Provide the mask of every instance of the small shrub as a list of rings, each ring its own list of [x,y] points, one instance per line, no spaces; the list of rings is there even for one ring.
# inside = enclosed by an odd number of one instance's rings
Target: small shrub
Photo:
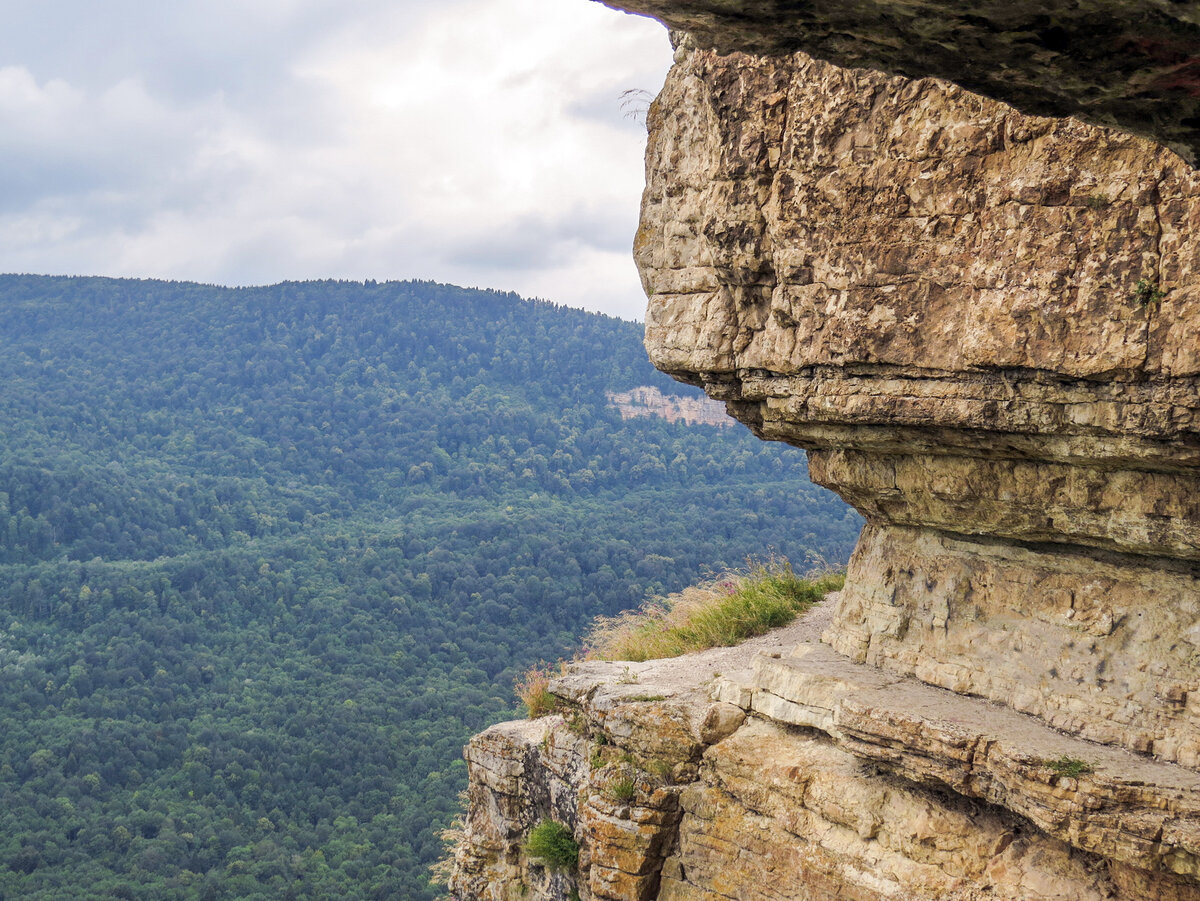
[[[1085,204],[1089,209],[1097,211],[1108,207],[1112,203],[1111,198],[1102,193],[1095,193],[1086,198]]]
[[[1091,764],[1082,759],[1064,755],[1056,759],[1044,762],[1043,765],[1053,771],[1057,776],[1075,778],[1092,772],[1094,768]]]
[[[641,661],[676,656],[711,647],[732,645],[788,623],[828,593],[842,588],[844,575],[828,574],[813,578],[797,577],[786,559],[773,557],[765,562],[751,563],[745,572],[731,573],[666,598],[653,598],[637,610],[596,620],[585,641],[588,659]]]
[[[637,792],[635,780],[628,776],[623,776],[615,779],[610,782],[607,787],[607,792],[613,800],[623,803],[627,803],[635,797]]]
[[[1167,292],[1163,290],[1153,281],[1147,278],[1142,278],[1135,284],[1134,299],[1143,306],[1147,306],[1158,303],[1165,298]]]
[[[549,690],[549,682],[553,675],[552,669],[546,665],[538,665],[527,670],[514,685],[514,691],[519,700],[525,705],[528,718],[534,719],[549,715],[557,708],[557,700]]]
[[[572,833],[565,825],[549,819],[543,819],[531,831],[526,841],[526,851],[530,856],[539,860],[552,870],[565,870],[574,868],[578,865],[579,847]]]

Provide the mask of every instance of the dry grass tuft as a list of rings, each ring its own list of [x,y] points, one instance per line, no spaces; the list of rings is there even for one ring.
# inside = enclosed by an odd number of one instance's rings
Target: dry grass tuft
[[[790,622],[829,592],[841,589],[845,575],[826,573],[805,578],[796,575],[786,558],[771,557],[765,561],[749,563],[745,571],[727,574],[665,598],[653,598],[634,611],[597,619],[585,640],[585,659],[641,661],[676,656],[712,647],[732,645]]]
[[[557,699],[549,690],[549,683],[556,673],[557,669],[545,664],[541,664],[528,669],[514,685],[514,691],[519,700],[525,705],[528,718],[536,719],[553,713],[557,706]]]

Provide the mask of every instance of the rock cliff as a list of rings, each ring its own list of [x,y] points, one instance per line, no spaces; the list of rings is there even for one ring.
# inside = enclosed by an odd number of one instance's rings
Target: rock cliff
[[[807,448],[812,477],[853,503],[868,520],[841,595],[818,616],[759,644],[656,665],[581,665],[555,684],[565,715],[488,731],[468,748],[473,800],[453,888],[464,898],[507,898],[534,884],[536,897],[719,899],[725,898],[1200,899],[1200,231],[1200,176],[1184,158],[1150,139],[1074,119],[1042,118],[942,80],[837,66],[802,53],[818,3],[648,2],[633,5],[695,33],[677,36],[676,64],[648,119],[647,184],[635,254],[649,298],[646,345],[656,366],[705,390],[762,437]],[[521,840],[535,820],[549,815],[573,827],[583,849],[576,873],[549,874],[526,856]],[[842,4],[862,24],[899,3]],[[1012,83],[1049,83],[1030,69],[1013,56]],[[851,28],[846,47],[874,46]],[[919,15],[890,33],[901,44]],[[1111,122],[1171,139],[1114,115]],[[1127,73],[1113,57],[1096,66]],[[1168,5],[1186,20],[1195,7]]]

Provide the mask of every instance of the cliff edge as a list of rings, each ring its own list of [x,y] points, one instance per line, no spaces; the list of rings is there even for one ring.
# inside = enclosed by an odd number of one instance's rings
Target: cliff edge
[[[647,182],[635,252],[649,300],[646,346],[657,367],[704,389],[761,437],[807,448],[812,479],[838,492],[868,519],[842,594],[790,633],[679,663],[579,666],[553,686],[565,715],[488,730],[468,747],[472,803],[452,889],[462,898],[553,897],[668,899],[1200,899],[1200,238],[1200,177],[1185,158],[1154,140],[1074,119],[1040,117],[946,81],[834,65],[795,49],[814,4],[628,3],[696,33],[677,36],[676,66],[649,114]],[[525,853],[523,836],[543,816],[568,824],[582,845],[578,868],[555,874]],[[847,6],[866,21],[897,4]],[[1015,82],[1037,78],[1011,54]],[[1194,34],[1181,24],[1175,33],[1194,50]],[[891,33],[901,42],[919,16]]]

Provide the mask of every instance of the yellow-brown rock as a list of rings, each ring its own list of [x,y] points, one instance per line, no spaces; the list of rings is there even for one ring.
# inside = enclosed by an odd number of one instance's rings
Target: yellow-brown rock
[[[1200,732],[1186,696],[1200,687],[1200,586],[1195,575],[1200,558],[1200,239],[1200,177],[1176,155],[1146,140],[1070,120],[1034,118],[946,83],[837,68],[800,54],[764,57],[693,50],[682,55],[652,113],[643,214],[635,251],[648,295],[647,347],[657,366],[706,388],[760,435],[809,448],[811,475],[852,502],[870,521],[854,558],[845,600],[827,640],[849,656],[1040,715],[1053,725],[1173,761],[1200,764]]]
[[[735,648],[638,665],[633,683],[624,664],[584,664],[552,686],[563,700],[562,714],[526,724],[503,724],[476,737],[466,751],[471,775],[471,806],[452,888],[461,899],[581,899],[687,901],[814,899],[992,901],[1199,901],[1200,773],[1056,732],[1033,718],[851,661],[818,642],[832,606],[801,623]],[[528,859],[522,845],[532,825],[547,816],[569,825],[581,845],[580,864],[575,872],[552,874]],[[572,787],[575,803],[562,803]]]

